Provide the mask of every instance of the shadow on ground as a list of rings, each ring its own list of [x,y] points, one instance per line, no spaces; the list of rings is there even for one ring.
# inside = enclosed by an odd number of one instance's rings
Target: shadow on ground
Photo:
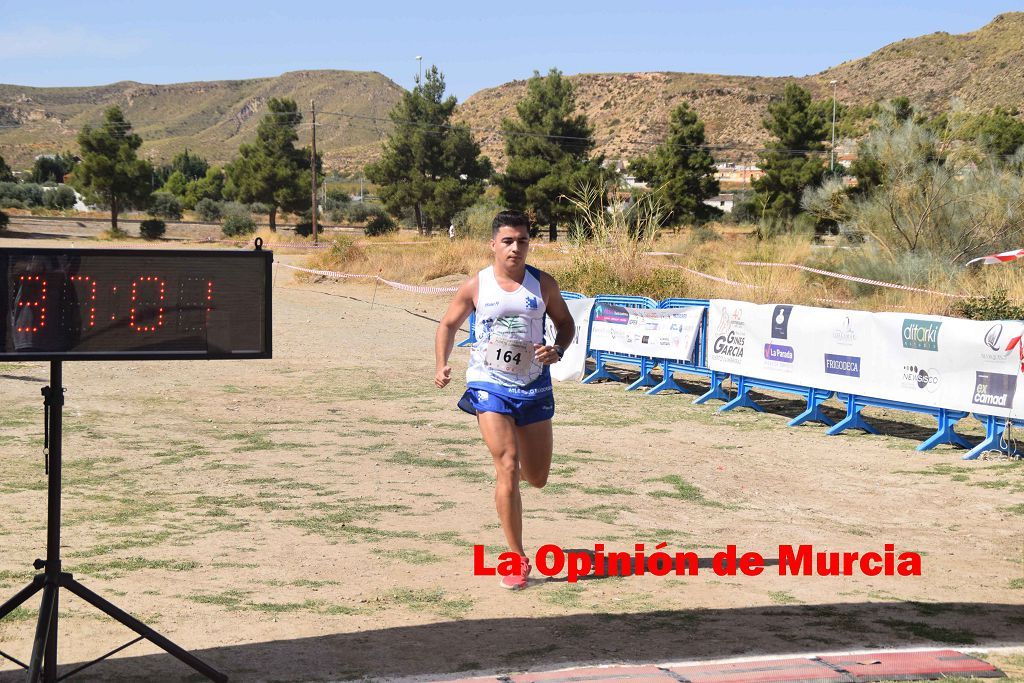
[[[875,413],[875,409],[869,408],[863,414],[867,421],[878,430],[880,435],[891,436],[913,442],[923,442],[935,433],[937,426],[927,426],[880,416]],[[758,390],[752,390],[749,396],[763,408],[765,413],[790,419],[802,414],[807,407],[804,399],[769,394]],[[675,381],[687,392],[682,396],[696,398],[709,390],[708,382],[675,374]],[[836,423],[846,415],[846,409],[830,404],[822,406],[822,412]],[[612,372],[621,379],[625,386],[640,378],[639,372],[615,367]],[[702,407],[710,411],[716,411],[723,403],[719,401],[711,401]],[[805,425],[810,428],[818,428],[824,431],[827,427],[819,423],[811,422]],[[981,441],[980,433],[977,437],[967,436],[967,441],[973,445]],[[731,398],[735,396],[735,388],[729,387],[727,392]],[[751,413],[749,409],[737,409],[742,413]],[[848,434],[861,434],[861,430],[853,430]],[[654,374],[655,380],[660,382],[660,375]],[[678,392],[667,391],[665,395],[671,395]],[[588,365],[587,373],[591,371],[592,365]],[[647,390],[644,386],[640,391]]]
[[[193,653],[237,681],[317,681],[361,678],[388,679],[404,676],[453,673],[473,670],[500,671],[542,670],[582,663],[634,662],[645,663],[734,656],[903,646],[1018,645],[1024,642],[1024,621],[1020,605],[972,603],[915,603],[905,602],[780,606],[736,609],[661,611],[632,614],[582,614],[552,617],[467,620],[211,648]],[[163,654],[107,660],[73,680],[188,681],[203,680],[175,659]],[[24,672],[0,673],[0,683],[23,680]],[[88,638],[87,633],[72,633],[65,638]],[[228,613],[225,620],[244,618]],[[62,673],[75,665],[61,667]]]

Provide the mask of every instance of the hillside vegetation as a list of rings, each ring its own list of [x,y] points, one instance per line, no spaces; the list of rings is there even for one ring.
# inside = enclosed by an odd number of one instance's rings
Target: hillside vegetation
[[[780,98],[787,84],[794,82],[810,91],[815,100],[831,97],[830,80],[837,80],[837,100],[844,105],[865,105],[903,95],[930,114],[947,107],[952,98],[959,98],[969,110],[984,111],[999,106],[1020,107],[1024,90],[1024,12],[1002,14],[977,31],[959,35],[938,33],[896,42],[860,59],[843,63],[818,74],[791,78],[769,78],[677,73],[583,74],[569,77],[576,88],[578,107],[594,126],[598,151],[613,159],[632,157],[650,151],[650,142],[659,142],[666,136],[670,111],[687,101],[705,122],[708,145],[727,147],[714,153],[718,160],[755,162],[768,136],[762,125],[770,101]],[[458,117],[474,128],[497,130],[501,117],[514,116],[514,105],[525,90],[526,81],[516,81],[473,94],[460,108]],[[503,142],[497,132],[481,134],[483,149],[500,168],[503,164]]]
[[[379,153],[379,134],[372,121],[335,115],[339,113],[357,117],[385,117],[401,96],[402,88],[379,73],[330,70],[292,72],[273,78],[157,85],[124,82],[98,87],[66,88],[36,88],[0,84],[0,153],[16,169],[30,166],[35,155],[76,148],[75,136],[84,124],[100,122],[104,109],[118,104],[144,141],[140,156],[166,162],[186,147],[220,166],[237,155],[239,144],[254,140],[256,127],[266,102],[273,97],[294,99],[306,112],[312,99],[318,104],[318,150],[324,154],[326,167],[343,171],[356,171]],[[310,126],[300,128],[300,146],[309,143]]]
[[[664,139],[671,110],[688,101],[705,123],[708,144],[724,148],[715,152],[716,159],[755,163],[768,136],[761,124],[770,101],[780,97],[788,83],[797,82],[819,100],[831,96],[830,80],[836,79],[838,100],[845,105],[862,105],[903,95],[923,109],[933,113],[948,106],[951,98],[960,98],[969,110],[989,110],[997,106],[1020,107],[1024,85],[1024,11],[999,15],[985,27],[961,35],[938,33],[892,43],[861,59],[845,62],[820,73],[789,79],[660,72],[611,74],[583,74],[570,77],[576,88],[578,106],[594,126],[598,152],[610,158],[629,158],[650,151],[651,144]],[[36,88],[0,84],[0,152],[14,168],[26,168],[35,155],[75,148],[75,135],[82,124],[99,121],[104,108],[118,103],[145,141],[142,154],[164,162],[185,148],[196,150],[214,164],[222,164],[236,155],[239,143],[251,141],[260,112],[269,97],[292,97],[305,113],[312,98],[320,111],[317,146],[323,152],[327,169],[353,172],[379,157],[380,141],[391,128],[387,115],[404,90],[378,73],[324,70],[286,73],[275,78],[154,85],[126,82],[87,88]],[[514,106],[525,90],[525,81],[514,81],[473,94],[457,110],[456,119],[473,127],[485,153],[502,169],[505,148],[499,132],[502,117],[514,115]],[[308,144],[309,126],[301,130],[300,144]],[[328,112],[380,119],[341,117]],[[538,64],[540,72],[556,65]]]

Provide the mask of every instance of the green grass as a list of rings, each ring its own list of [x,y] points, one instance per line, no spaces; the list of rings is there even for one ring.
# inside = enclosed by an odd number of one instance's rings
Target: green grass
[[[315,590],[328,586],[335,585],[340,585],[341,582],[333,580],[320,580],[300,579],[288,582],[274,579],[262,582],[266,585],[274,587],[282,587],[291,586],[307,588]],[[259,565],[251,565],[255,567]]]
[[[615,524],[619,513],[622,511],[622,507],[610,505],[598,505],[585,508],[578,508],[574,507],[563,510],[563,513],[570,517],[580,519],[590,519],[599,521],[608,524]]]
[[[160,458],[163,465],[175,464],[198,457],[209,455],[209,450],[197,443],[178,444],[173,448],[153,453],[153,457]]]
[[[472,607],[474,603],[471,599],[447,599],[443,589],[416,589],[400,588],[387,593],[383,598],[385,602],[397,605],[416,612],[427,612],[436,614],[453,620],[463,618]]]
[[[6,615],[0,625],[10,622],[11,623],[25,622],[35,620],[38,618],[38,612],[22,607],[18,607]]]
[[[584,487],[580,489],[584,494],[599,496],[622,495],[636,495],[635,491],[612,486],[606,486],[588,487]]]
[[[465,461],[452,459],[441,459],[428,457],[418,456],[407,451],[396,451],[388,460],[389,462],[400,465],[411,465],[419,467],[426,467],[444,469],[461,469],[470,466]]]
[[[548,483],[541,491],[547,494],[562,494],[570,492],[577,489],[577,485],[565,482],[557,482],[555,483]],[[520,484],[522,489],[533,488],[530,484],[523,479]]]
[[[238,590],[230,590],[222,593],[214,594],[191,594],[184,597],[188,600],[197,603],[204,604],[215,605],[232,609],[239,607],[246,596],[251,593]]]
[[[160,531],[128,533],[119,535],[118,540],[93,546],[70,553],[70,557],[79,557],[84,558],[107,555],[115,551],[149,547],[161,544],[172,537],[172,532],[165,530]]]
[[[1016,578],[1009,581],[1008,588],[1016,590],[1024,590],[1024,578]]]
[[[65,515],[64,522],[65,526],[75,525],[85,522],[92,522],[111,525],[119,528],[136,527],[148,522],[153,522],[159,513],[179,511],[179,507],[171,501],[157,498],[158,494],[144,490],[140,490],[124,497],[118,497],[103,494],[88,497],[104,504],[95,509],[73,515]]]
[[[320,601],[308,600],[301,602],[275,603],[271,602],[246,603],[240,606],[243,610],[254,611],[275,614],[300,611],[318,611],[324,603]]]
[[[399,560],[408,563],[418,565],[435,563],[443,560],[442,557],[428,551],[416,549],[405,549],[389,550],[376,548],[372,550],[376,554],[386,558]]]
[[[106,562],[73,564],[72,568],[75,572],[106,579],[124,576],[131,572],[150,569],[181,572],[194,570],[199,567],[199,563],[192,561],[155,560],[139,557],[126,558],[111,560]]]
[[[250,432],[239,432],[222,435],[218,437],[227,440],[233,440],[242,441],[241,445],[234,447],[231,452],[244,452],[274,450],[294,450],[308,448],[308,444],[299,443],[281,442],[276,443],[270,440],[267,432],[254,431]]]
[[[541,599],[550,604],[559,607],[569,609],[574,609],[582,607],[582,602],[586,588],[581,584],[564,583],[559,585],[553,589],[545,591],[541,594]]]
[[[768,596],[771,601],[776,604],[802,604],[803,602],[787,591],[773,591],[768,593]]]
[[[650,482],[657,482],[670,484],[675,489],[671,491],[653,491],[648,494],[654,497],[682,500],[704,506],[719,508],[726,508],[730,507],[718,502],[706,499],[699,488],[687,482],[681,477],[677,475],[667,475],[659,478],[644,480]]]

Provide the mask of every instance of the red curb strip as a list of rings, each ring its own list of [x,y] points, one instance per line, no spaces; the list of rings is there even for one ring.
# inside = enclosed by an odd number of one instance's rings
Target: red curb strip
[[[449,683],[593,683],[648,683],[655,681],[690,683],[869,683],[880,681],[936,680],[952,677],[979,678],[1005,678],[1004,673],[989,663],[954,650],[889,651],[831,655],[749,658],[727,661],[635,666],[607,666],[572,668],[550,671],[495,675],[455,680]]]
[[[530,673],[506,677],[512,683],[602,683],[606,682],[623,683],[647,683],[651,681],[676,682],[680,680],[668,672],[655,666],[627,667],[613,667],[595,667],[548,672]]]
[[[996,678],[1005,676],[1002,671],[986,662],[953,650],[939,650],[935,651],[894,653],[875,653],[853,656],[820,656],[821,661],[835,668],[849,672],[858,683],[869,683],[874,681],[935,679],[958,676],[963,677]]]
[[[854,683],[853,677],[829,667],[817,660],[802,658],[776,660],[698,665],[679,667],[669,667],[670,671],[693,683],[742,683],[753,681],[772,683]]]

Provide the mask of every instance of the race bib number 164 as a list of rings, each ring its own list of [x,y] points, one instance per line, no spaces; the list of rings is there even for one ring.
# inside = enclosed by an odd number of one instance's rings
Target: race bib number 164
[[[533,359],[533,349],[532,344],[521,340],[492,336],[488,343],[486,350],[485,363],[488,367],[496,371],[519,376],[524,376],[528,375]]]

